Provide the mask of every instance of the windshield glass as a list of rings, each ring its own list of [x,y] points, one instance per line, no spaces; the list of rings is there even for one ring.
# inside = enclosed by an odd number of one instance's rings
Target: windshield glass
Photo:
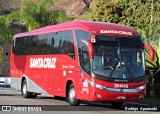
[[[94,51],[93,68],[93,72],[96,74],[106,77],[116,79],[134,79],[139,77],[144,76],[144,58],[142,50],[140,47],[141,47],[141,40],[140,42],[136,39],[138,44],[133,45],[134,41],[133,37],[132,39],[124,40],[124,37],[121,41],[121,38],[114,38],[114,40],[102,41],[96,41],[96,43],[94,45]],[[128,44],[133,43],[130,45]],[[133,42],[132,40],[133,38]]]

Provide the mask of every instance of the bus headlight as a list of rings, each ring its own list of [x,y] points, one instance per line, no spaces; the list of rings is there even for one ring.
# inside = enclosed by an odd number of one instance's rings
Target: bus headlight
[[[97,84],[93,82],[89,81],[90,85],[96,88],[100,89],[104,89],[107,88],[99,84]]]
[[[141,90],[145,89],[146,85],[144,85],[137,87],[137,90]]]

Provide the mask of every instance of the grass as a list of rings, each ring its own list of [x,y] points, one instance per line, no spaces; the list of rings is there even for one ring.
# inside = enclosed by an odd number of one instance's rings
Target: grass
[[[160,107],[160,99],[156,99],[154,93],[155,92],[151,92],[150,97],[146,97],[143,103],[145,104],[154,105],[159,105]]]

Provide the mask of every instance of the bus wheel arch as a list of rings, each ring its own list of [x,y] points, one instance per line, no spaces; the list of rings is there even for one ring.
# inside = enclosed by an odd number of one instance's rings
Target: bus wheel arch
[[[26,78],[24,76],[21,81],[21,91],[22,93],[22,88],[24,80],[26,80]]]
[[[36,98],[37,96],[37,94],[30,92],[27,90],[28,86],[27,83],[28,85],[27,80],[27,78],[25,77],[23,77],[21,83],[21,88],[22,96],[25,98]]]
[[[71,104],[70,105],[76,106],[80,104],[80,100],[76,99],[75,94],[75,89],[74,85],[72,81],[68,81],[66,85],[66,94],[67,102]]]
[[[68,80],[66,86],[66,97],[68,97],[68,91],[71,84],[72,84],[74,83],[70,80]]]

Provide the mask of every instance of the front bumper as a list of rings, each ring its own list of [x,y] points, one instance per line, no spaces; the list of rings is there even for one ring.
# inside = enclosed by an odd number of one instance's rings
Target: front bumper
[[[144,101],[145,91],[145,85],[140,86],[136,88],[108,88],[101,85],[90,82],[89,81],[90,85],[90,101],[103,101],[103,102],[107,101],[114,102],[112,101],[119,102],[142,102]]]

